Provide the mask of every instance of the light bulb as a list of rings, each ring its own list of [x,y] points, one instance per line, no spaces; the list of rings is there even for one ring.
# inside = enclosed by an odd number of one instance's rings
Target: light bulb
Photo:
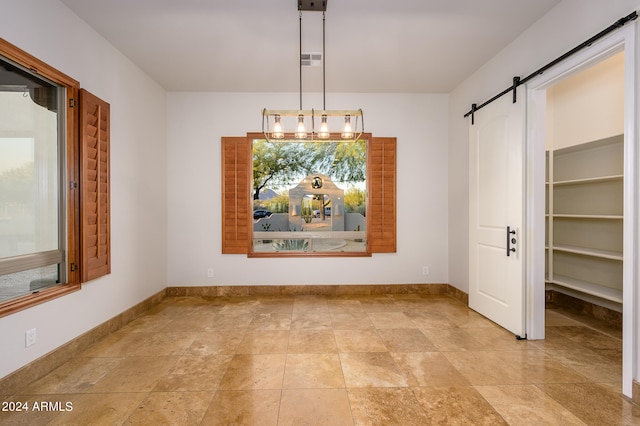
[[[343,139],[350,139],[354,136],[350,121],[350,115],[348,114],[346,115],[345,116],[345,122],[343,130],[342,135],[341,135]]]
[[[284,138],[284,133],[282,127],[280,114],[276,114],[274,117],[274,124],[273,128],[272,137],[275,139],[280,139]]]
[[[305,139],[307,138],[307,134],[304,123],[304,116],[301,114],[298,115],[298,121],[295,136],[298,139]]]
[[[327,117],[326,113],[321,116],[321,124],[318,136],[321,139],[328,139],[330,136],[329,130],[328,128]]]

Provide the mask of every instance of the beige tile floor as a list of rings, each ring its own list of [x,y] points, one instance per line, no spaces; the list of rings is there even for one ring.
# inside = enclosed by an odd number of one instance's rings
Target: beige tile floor
[[[30,407],[43,401],[53,407],[72,407],[71,411],[0,412],[0,424],[100,425],[105,424],[176,425],[427,425],[432,424],[591,425],[640,424],[640,409],[621,396],[621,343],[619,330],[585,324],[555,310],[547,309],[547,339],[543,341],[517,341],[514,336],[472,311],[458,301],[445,296],[385,295],[332,298],[319,296],[236,298],[169,298],[144,315],[13,396],[3,396],[1,401],[26,402]]]

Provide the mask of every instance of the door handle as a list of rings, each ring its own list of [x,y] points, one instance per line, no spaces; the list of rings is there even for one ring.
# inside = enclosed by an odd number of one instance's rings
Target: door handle
[[[507,226],[507,257],[508,255],[509,257],[512,252],[516,252],[515,248],[511,247],[511,243],[515,245],[517,241],[515,237],[516,232],[515,230],[511,230],[511,226]]]

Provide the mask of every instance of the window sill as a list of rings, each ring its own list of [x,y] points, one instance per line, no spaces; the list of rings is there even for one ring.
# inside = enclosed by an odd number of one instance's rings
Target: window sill
[[[65,284],[43,290],[8,301],[0,305],[0,318],[34,306],[66,295],[82,289],[80,284]]]

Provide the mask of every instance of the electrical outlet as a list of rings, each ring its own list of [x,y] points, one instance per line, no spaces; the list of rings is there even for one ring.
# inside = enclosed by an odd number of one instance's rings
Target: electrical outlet
[[[423,266],[423,267],[422,271],[423,275],[429,275],[429,267],[427,266]]]
[[[27,330],[25,333],[25,347],[28,347],[36,343],[36,330],[34,327],[33,329]]]
[[[213,270],[214,269],[210,268],[208,269],[207,270],[207,277],[212,278],[213,276]]]

